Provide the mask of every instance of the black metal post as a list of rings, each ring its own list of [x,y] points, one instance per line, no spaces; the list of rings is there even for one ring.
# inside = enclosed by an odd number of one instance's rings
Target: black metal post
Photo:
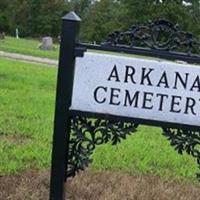
[[[62,18],[62,28],[60,49],[59,66],[58,70],[57,85],[56,103],[54,125],[53,145],[52,154],[51,180],[50,185],[50,200],[64,200],[64,190],[66,174],[68,155],[68,151],[70,132],[70,115],[69,108],[71,104],[72,91],[75,59],[75,49],[76,39],[78,35],[79,23],[82,20],[73,12],[71,12]]]

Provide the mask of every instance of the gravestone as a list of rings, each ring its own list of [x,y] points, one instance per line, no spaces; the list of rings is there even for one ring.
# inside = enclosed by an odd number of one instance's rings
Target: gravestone
[[[42,43],[40,47],[40,49],[45,50],[53,50],[53,41],[52,37],[48,37],[50,36],[46,37],[43,37],[42,39]]]
[[[19,39],[19,29],[17,27],[15,31],[16,37],[16,39]]]
[[[0,34],[0,40],[4,40],[5,38],[5,34],[6,33],[2,32]]]

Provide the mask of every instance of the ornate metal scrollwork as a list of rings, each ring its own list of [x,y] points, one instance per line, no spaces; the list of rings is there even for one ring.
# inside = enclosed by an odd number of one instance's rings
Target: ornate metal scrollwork
[[[132,133],[135,132],[138,125],[134,123],[118,122],[105,119],[96,119],[78,116],[73,116],[71,119],[71,129],[67,159],[66,178],[74,176],[81,170],[84,170],[92,160],[90,157],[97,145],[108,143],[109,141],[114,145],[118,143]],[[150,50],[184,52],[183,55],[200,54],[200,44],[191,33],[180,31],[178,25],[174,25],[170,22],[165,20],[159,20],[154,22],[150,22],[146,24],[133,26],[127,31],[116,31],[110,34],[107,39],[102,45],[118,47],[122,47],[133,48],[137,47]],[[200,131],[192,131],[188,129],[181,129],[163,128],[163,133],[170,141],[172,146],[181,154],[185,151],[197,159],[198,164],[200,169],[200,149],[198,149],[200,142]],[[200,172],[197,176],[200,181]]]
[[[167,128],[163,128],[163,135],[167,137],[170,141],[171,145],[175,147],[175,150],[177,150],[179,154],[183,154],[183,151],[185,151],[190,155],[191,155],[197,159],[197,162],[199,166],[199,170],[200,168],[200,131],[194,131],[187,129],[177,129]],[[198,172],[197,177],[200,182],[200,173],[199,174]]]
[[[120,139],[126,139],[127,135],[129,135],[136,131],[138,125],[133,123],[119,122],[112,121],[104,119],[96,119],[84,117],[76,116],[71,118],[71,134],[69,143],[68,162],[67,173],[67,177],[75,176],[79,170],[84,170],[92,160],[90,157],[91,156],[96,145],[104,144],[110,141],[114,145],[122,141]]]
[[[191,33],[180,31],[178,25],[174,25],[170,22],[166,20],[160,20],[153,22],[149,22],[148,24],[140,25],[136,25],[132,26],[129,30],[125,31],[116,31],[110,34],[109,35],[105,43],[101,45],[120,46],[125,46],[130,48],[137,47],[149,48],[151,49],[168,51],[171,50],[175,50],[180,52],[184,52],[189,54],[193,53],[196,54],[200,53],[200,44],[194,37]]]

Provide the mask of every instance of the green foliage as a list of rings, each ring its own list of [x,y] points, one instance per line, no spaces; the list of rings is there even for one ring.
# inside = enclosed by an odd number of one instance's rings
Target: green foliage
[[[33,34],[37,36],[41,35],[45,35],[58,36],[60,31],[60,19],[63,14],[65,6],[63,0],[56,0],[58,1],[52,0],[31,0],[30,2],[29,11],[30,9],[29,15],[27,20],[29,25],[30,25],[29,29],[30,33],[29,35]]]
[[[3,29],[3,31],[8,31],[12,36],[15,32],[15,29],[18,28],[21,36],[29,36],[36,37],[44,35],[50,35],[56,37],[60,34],[60,20],[63,14],[69,11],[68,4],[65,4],[63,0],[13,0],[11,4],[8,0],[4,2],[4,7],[2,1],[0,3],[0,8],[5,7],[2,10],[3,16],[5,15],[8,20],[7,26],[9,26],[9,30]],[[1,22],[0,27],[3,26]]]
[[[0,32],[5,32],[9,30],[9,21],[7,16],[8,10],[8,5],[7,0],[1,0],[0,5]]]
[[[143,23],[147,22],[148,20],[153,21],[161,18],[164,19],[168,20],[176,24],[176,23],[179,24],[182,30],[188,31],[192,32],[195,36],[200,38],[200,1],[196,0],[190,5],[185,5],[182,0],[166,0],[162,1],[158,0],[159,1],[151,0],[147,1],[141,0],[127,1],[129,0],[122,0],[123,4],[126,14],[124,17],[123,21],[125,22],[125,27],[127,28],[131,26],[132,24]],[[128,16],[127,18],[125,17]]]
[[[74,10],[77,14],[81,16],[82,20],[81,32],[80,36],[82,41],[101,42],[111,32],[118,29],[126,29],[134,24],[147,22],[149,20],[154,20],[160,18],[164,18],[179,24],[183,30],[192,32],[195,35],[200,38],[200,0],[131,0],[100,0],[102,1],[94,0],[18,0],[13,0],[11,4],[8,0],[1,0],[0,5],[0,31],[5,31],[13,35],[17,26],[21,36],[27,36],[36,37],[46,35],[56,37],[60,34],[61,17],[69,11]]]
[[[80,36],[82,40],[86,41],[90,41],[101,42],[103,38],[105,38],[108,34],[114,30],[122,28],[121,27],[121,23],[119,20],[118,16],[120,8],[118,3],[115,3],[109,0],[102,0],[92,5],[91,5],[90,9],[82,16],[83,20],[81,34]]]

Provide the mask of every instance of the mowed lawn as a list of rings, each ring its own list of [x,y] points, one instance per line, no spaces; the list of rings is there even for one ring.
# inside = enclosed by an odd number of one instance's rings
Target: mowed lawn
[[[32,64],[4,59],[0,58],[0,176],[8,174],[12,174],[33,169],[44,169],[50,167],[51,154],[53,121],[55,98],[56,77],[57,69],[48,67],[44,65]],[[115,146],[109,144],[98,146],[93,156],[94,162],[90,165],[92,170],[109,170],[127,172],[131,174],[154,174],[166,178],[179,178],[194,182],[198,168],[195,159],[185,154],[181,156],[170,146],[168,141],[162,134],[162,130],[158,128],[144,126],[140,126],[136,132],[126,140]]]
[[[55,50],[49,51],[40,50],[39,47],[41,43],[41,41],[34,39],[36,40],[30,39],[21,39],[23,38],[17,39],[13,37],[6,36],[5,40],[0,40],[0,51],[3,51],[13,53],[17,53],[21,54],[34,56],[39,57],[43,57],[53,59],[58,59],[59,50],[59,46],[58,44],[54,44]]]

